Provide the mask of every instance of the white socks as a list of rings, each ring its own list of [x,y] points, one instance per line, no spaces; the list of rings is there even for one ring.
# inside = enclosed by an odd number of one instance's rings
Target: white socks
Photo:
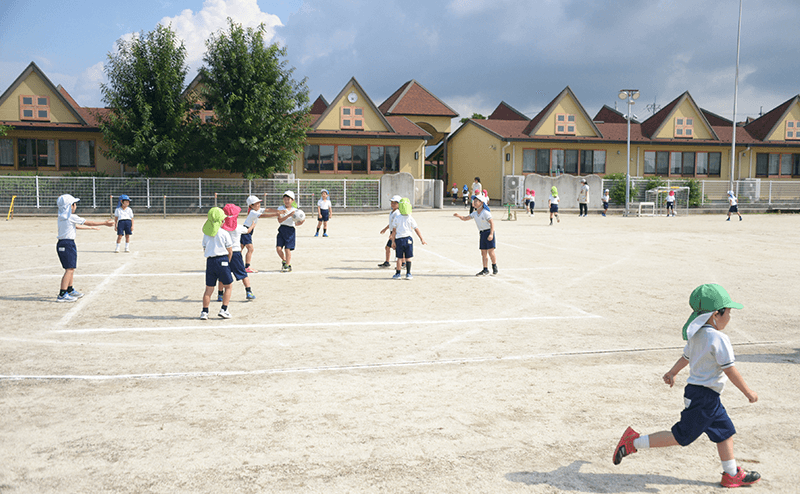
[[[723,470],[731,476],[735,476],[738,472],[735,458],[730,460],[721,462]]]
[[[641,436],[635,439],[634,438],[633,445],[637,450],[648,448],[650,448],[649,434],[644,436]]]

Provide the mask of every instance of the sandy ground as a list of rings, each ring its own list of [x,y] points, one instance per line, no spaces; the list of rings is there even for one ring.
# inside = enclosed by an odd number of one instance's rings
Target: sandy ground
[[[391,280],[392,271],[375,267],[383,258],[385,214],[333,215],[329,238],[313,238],[313,218],[299,229],[292,273],[281,274],[274,246],[275,220],[262,220],[256,228],[253,285],[257,300],[245,303],[242,283],[235,284],[230,321],[216,318],[220,303],[211,302],[211,321],[199,321],[205,266],[199,245],[203,218],[137,218],[131,254],[114,254],[112,229],[78,232],[79,263],[74,285],[87,295],[74,305],[55,303],[61,271],[55,251],[56,218],[19,218],[1,223],[0,296],[3,318],[0,333],[0,493],[53,492],[219,493],[224,492],[398,492],[655,493],[718,492],[721,468],[715,446],[704,436],[689,447],[641,451],[614,467],[610,456],[627,425],[647,434],[669,428],[679,417],[687,368],[671,389],[660,378],[682,354],[680,329],[689,314],[688,295],[699,283],[720,282],[746,309],[735,312],[727,331],[736,347],[738,369],[761,399],[753,405],[730,383],[722,398],[736,426],[735,449],[739,464],[764,476],[753,492],[799,492],[800,337],[798,330],[800,216],[749,215],[741,222],[714,215],[667,218],[635,218],[564,215],[560,224],[548,226],[545,212],[497,223],[499,276],[475,278],[481,264],[475,223],[457,221],[447,209],[414,213],[428,246],[416,242],[412,280]]]

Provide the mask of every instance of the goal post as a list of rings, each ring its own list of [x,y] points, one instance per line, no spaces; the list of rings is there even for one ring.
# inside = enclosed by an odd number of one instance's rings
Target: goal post
[[[681,209],[688,215],[689,201],[689,196],[690,188],[687,186],[672,186],[668,187],[664,186],[651,189],[645,192],[645,201],[655,203],[655,215],[666,215],[666,208],[667,198],[671,190],[675,192],[675,198],[674,207],[676,212]]]

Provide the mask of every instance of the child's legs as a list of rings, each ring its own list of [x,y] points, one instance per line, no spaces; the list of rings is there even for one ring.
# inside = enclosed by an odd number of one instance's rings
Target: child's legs
[[[116,243],[119,244],[120,244],[122,237],[122,235],[118,235],[117,238]]]
[[[282,261],[286,262],[286,259],[284,255],[284,251],[283,247],[279,246],[277,246],[276,249],[276,251],[278,255]]]
[[[61,281],[60,288],[61,290],[65,290],[72,285],[73,281],[74,273],[75,269],[74,268],[70,269],[66,269]]]
[[[488,249],[487,251],[492,264],[496,264],[496,262],[495,249]]]
[[[251,284],[249,276],[244,278],[243,277],[242,281],[245,288],[250,288],[251,286]]]
[[[210,304],[211,295],[213,292],[215,287],[213,286],[206,286],[205,291],[203,297],[203,308],[208,308]]]
[[[126,243],[130,243],[130,234],[125,234],[125,239]]]
[[[679,445],[672,432],[670,431],[661,431],[656,433],[649,435],[649,439],[650,447],[653,448],[675,446]]]
[[[224,286],[223,298],[222,305],[228,306],[227,305],[229,304],[231,296],[232,290],[231,291],[232,285],[231,283],[222,286]],[[212,290],[213,292],[213,288],[212,286]]]
[[[291,265],[292,252],[294,252],[290,249],[286,248],[285,250],[284,248],[284,258],[287,265]]]
[[[735,459],[734,453],[733,442],[733,438],[732,436],[727,439],[721,442],[717,443],[718,452],[721,461],[727,461]]]
[[[481,251],[482,263],[484,268],[488,268],[488,254],[489,250],[483,249]]]
[[[323,227],[326,231],[328,223],[328,222],[326,219],[323,223]]]
[[[385,248],[385,262],[388,263],[389,263],[391,254],[391,247],[387,245]]]
[[[323,223],[324,222],[320,219],[319,219],[317,224],[316,229],[319,230],[321,226]]]
[[[246,265],[249,265],[251,261],[252,253],[253,255],[254,247],[252,243],[244,246],[245,251],[246,249],[245,261]]]

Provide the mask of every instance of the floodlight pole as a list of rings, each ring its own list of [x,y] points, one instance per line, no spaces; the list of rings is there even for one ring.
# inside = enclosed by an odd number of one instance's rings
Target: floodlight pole
[[[737,52],[736,59],[735,82],[733,112],[732,147],[731,154],[730,177],[730,185],[729,190],[734,190],[734,172],[736,153],[736,129],[737,125],[736,121],[736,117],[738,94],[739,64],[740,48],[741,23],[742,21],[742,0],[740,0],[737,39]]]
[[[633,101],[639,97],[639,91],[636,89],[624,89],[620,91],[618,98],[627,100],[627,113],[626,117],[627,121],[627,150],[626,173],[625,205],[624,216],[629,216],[630,180],[630,150],[631,106],[635,104]]]

